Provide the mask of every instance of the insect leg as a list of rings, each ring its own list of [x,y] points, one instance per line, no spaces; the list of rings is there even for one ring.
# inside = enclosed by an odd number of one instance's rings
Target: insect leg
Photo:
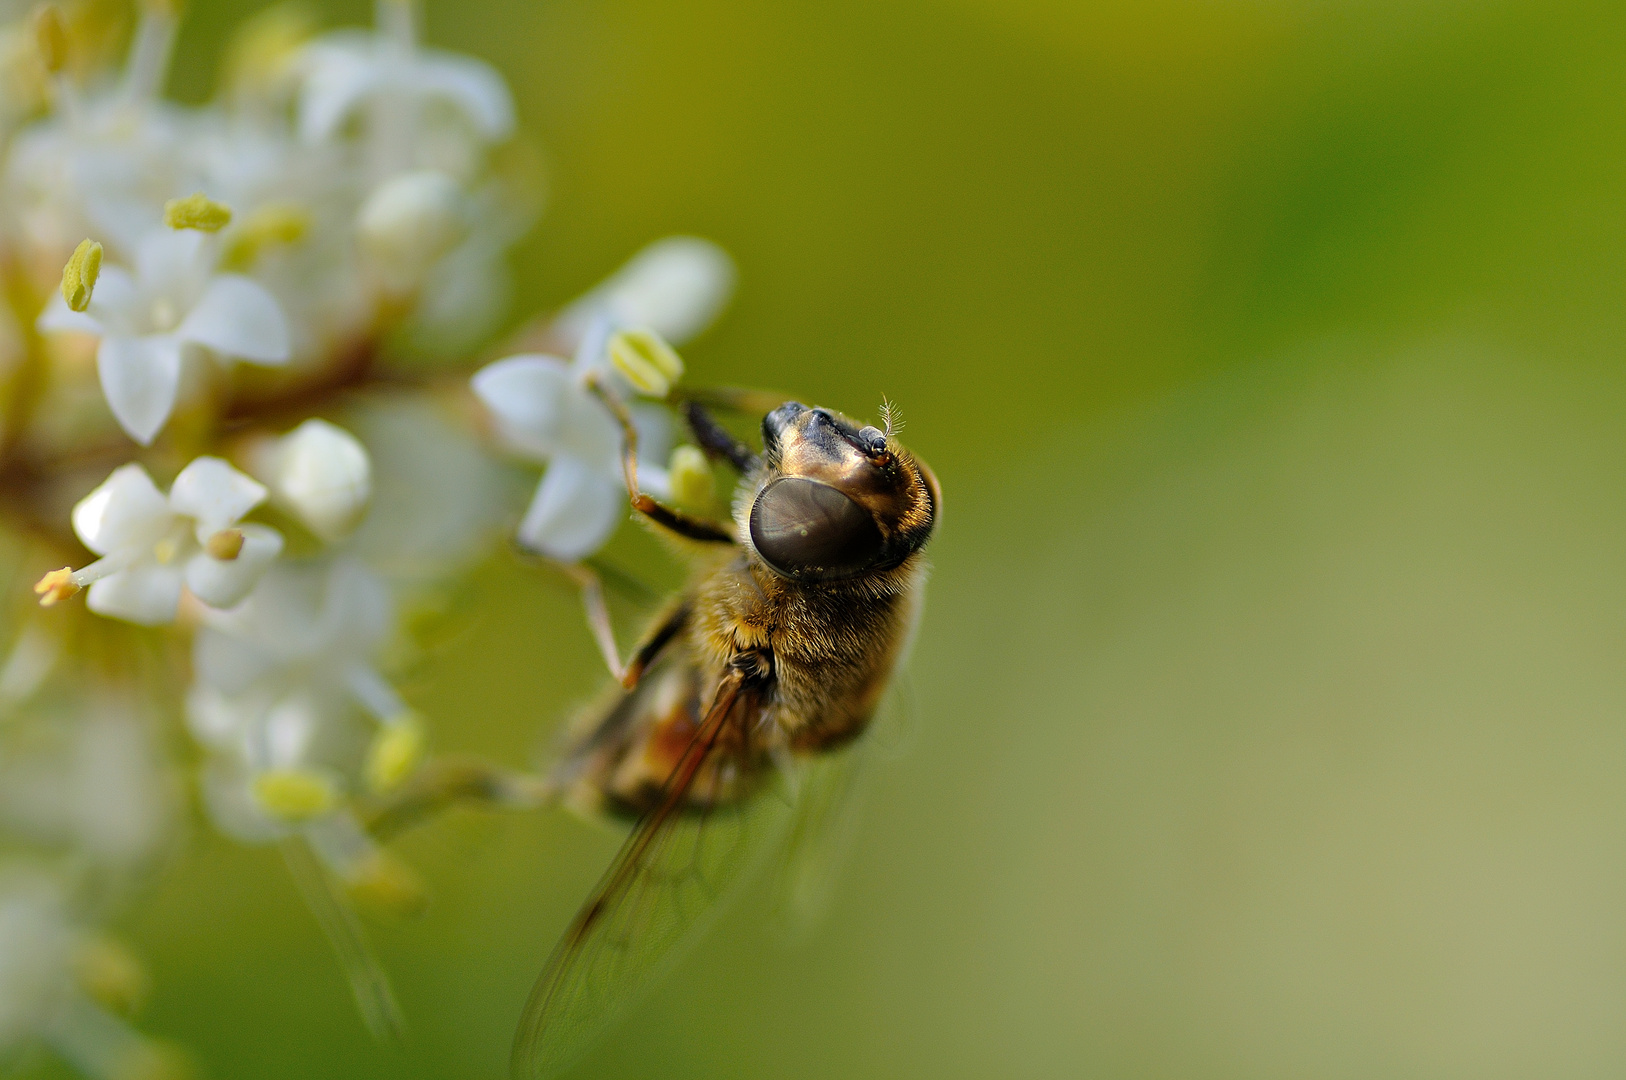
[[[758,462],[757,455],[720,426],[703,405],[692,400],[683,402],[682,410],[691,430],[700,446],[712,457],[721,457],[728,461],[742,474],[750,472]]]
[[[582,564],[570,564],[561,567],[579,585],[589,626],[612,677],[630,691],[635,687],[644,672],[662,650],[683,627],[690,615],[687,606],[681,604],[668,611],[647,633],[625,666],[621,663],[610,616],[605,600],[600,577],[594,569]]]
[[[480,760],[455,758],[429,761],[399,789],[363,804],[361,811],[363,825],[376,840],[384,842],[456,805],[475,805],[498,809],[530,809],[551,803],[558,795],[557,787],[547,778],[511,771]]]
[[[612,624],[599,574],[593,568],[580,564],[566,564],[562,568],[578,585],[590,631],[613,678],[626,685],[627,670],[621,663]]]
[[[648,632],[627,664],[621,680],[624,687],[629,690],[634,688],[644,673],[668,643],[682,631],[688,620],[691,611],[685,603],[675,607]]]
[[[625,481],[633,508],[651,520],[677,534],[696,541],[734,544],[735,537],[732,531],[717,523],[694,517],[665,506],[639,490],[637,480],[637,432],[628,408],[615,394],[595,379],[589,385],[619,423],[623,433],[622,462]]]
[[[727,410],[762,416],[790,400],[789,396],[781,393],[737,387],[698,387],[684,384],[674,387],[669,398],[693,402],[707,407]]]

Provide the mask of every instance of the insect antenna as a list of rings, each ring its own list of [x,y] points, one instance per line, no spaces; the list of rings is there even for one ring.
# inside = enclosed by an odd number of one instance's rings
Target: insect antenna
[[[880,412],[883,432],[889,439],[904,428],[904,423],[894,402],[883,396]]]

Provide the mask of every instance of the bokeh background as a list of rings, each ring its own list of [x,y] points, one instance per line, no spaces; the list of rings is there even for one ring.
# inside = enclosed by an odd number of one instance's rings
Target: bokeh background
[[[906,752],[870,774],[863,818],[826,922],[788,948],[764,927],[759,887],[580,1066],[581,1077],[855,1077],[1505,1078],[1618,1076],[1626,1067],[1626,45],[1626,6],[1565,0],[1414,3],[1365,0],[428,0],[430,42],[487,56],[512,79],[526,127],[547,153],[550,205],[519,257],[516,319],[567,299],[651,238],[679,231],[714,237],[737,257],[743,279],[733,311],[687,353],[695,380],[759,384],[871,418],[886,393],[947,490],[927,617],[911,668],[917,721]],[[617,837],[560,813],[506,817],[466,813],[408,836],[401,847],[437,892],[426,917],[372,926],[413,1029],[404,1051],[369,1042],[332,957],[272,850],[246,850],[199,832],[121,927],[150,961],[156,990],[143,1027],[189,1045],[211,1077],[501,1077],[520,1004],[556,936],[615,849]],[[603,675],[566,584],[504,555],[483,567],[409,691],[443,747],[527,762]],[[195,0],[172,90],[204,97],[227,29],[255,4]],[[667,585],[678,572],[635,543],[621,554]],[[363,3],[323,5],[332,23],[366,21]]]

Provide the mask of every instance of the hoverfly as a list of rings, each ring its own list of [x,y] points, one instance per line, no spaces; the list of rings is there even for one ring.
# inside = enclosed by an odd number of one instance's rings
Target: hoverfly
[[[623,463],[633,507],[649,520],[708,549],[689,587],[655,618],[625,666],[620,665],[597,580],[582,580],[590,621],[620,684],[603,704],[581,717],[551,781],[570,805],[637,819],[624,845],[553,951],[526,1004],[512,1053],[512,1073],[523,1080],[548,1076],[572,1062],[617,1006],[649,982],[742,868],[766,786],[805,763],[826,757],[864,734],[916,622],[926,569],[922,552],[936,524],[942,497],[933,474],[885,431],[791,401],[763,419],[760,455],[734,439],[699,404],[685,404],[686,419],[703,451],[730,462],[741,473],[730,526],[684,515],[637,491],[636,434],[624,405],[601,392],[624,431]]]

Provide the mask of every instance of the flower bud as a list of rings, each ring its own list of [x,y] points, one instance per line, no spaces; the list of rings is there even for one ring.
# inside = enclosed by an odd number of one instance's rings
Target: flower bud
[[[618,331],[610,337],[609,353],[612,364],[636,390],[653,397],[664,397],[683,372],[683,364],[677,353],[654,331],[644,327]]]
[[[703,512],[712,508],[715,502],[715,487],[714,476],[703,452],[695,446],[683,444],[673,449],[668,466],[669,485],[672,502],[680,509]]]
[[[419,170],[397,174],[375,188],[358,211],[357,228],[361,245],[393,275],[416,276],[461,242],[469,230],[464,195],[457,183],[446,174],[432,170]]]
[[[380,849],[360,863],[346,883],[351,897],[363,907],[399,917],[407,917],[422,914],[429,902],[428,894],[421,880],[412,868]]]
[[[61,284],[61,294],[72,311],[81,312],[87,309],[98,277],[103,255],[102,245],[87,238],[78,245],[64,268]]]
[[[199,191],[185,198],[168,200],[164,208],[164,222],[171,230],[192,229],[212,233],[217,232],[229,224],[232,218],[232,212],[229,206],[209,199]]]
[[[115,1012],[127,1015],[135,1012],[147,996],[150,983],[141,963],[128,947],[111,938],[95,937],[82,941],[75,950],[73,964],[77,984],[93,999]]]
[[[338,792],[333,780],[326,774],[306,769],[292,768],[269,770],[260,774],[252,780],[251,791],[256,801],[269,816],[290,823],[299,823],[327,814],[337,802]]]
[[[333,542],[348,534],[360,520],[371,494],[371,469],[369,456],[360,441],[340,427],[320,419],[308,420],[275,442],[263,458],[262,477],[276,500],[325,542]]]
[[[414,717],[408,716],[384,725],[375,737],[369,750],[364,769],[365,778],[370,790],[376,793],[386,792],[396,787],[414,770],[421,759],[426,741],[426,734],[421,723]]]

